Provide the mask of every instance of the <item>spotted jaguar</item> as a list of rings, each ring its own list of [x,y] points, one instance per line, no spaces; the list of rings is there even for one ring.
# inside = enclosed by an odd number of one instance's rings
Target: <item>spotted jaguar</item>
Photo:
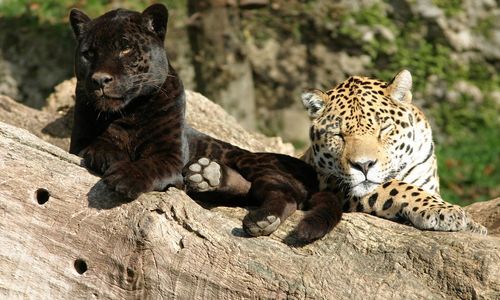
[[[316,168],[322,189],[334,192],[342,199],[344,211],[362,212],[388,219],[408,222],[417,228],[424,230],[449,231],[468,231],[481,234],[487,234],[486,228],[473,220],[461,207],[444,201],[439,194],[439,180],[431,128],[426,117],[412,102],[412,77],[410,71],[402,70],[388,83],[381,80],[358,76],[352,76],[332,89],[324,92],[320,90],[309,90],[303,93],[301,99],[311,119],[310,136],[311,145],[302,158]]]

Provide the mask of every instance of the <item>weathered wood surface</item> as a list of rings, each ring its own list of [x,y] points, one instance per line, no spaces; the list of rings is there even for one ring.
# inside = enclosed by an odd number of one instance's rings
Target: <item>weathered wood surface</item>
[[[237,299],[246,298],[285,299],[498,299],[500,295],[500,237],[493,235],[484,237],[463,233],[423,232],[410,227],[363,214],[345,214],[340,224],[323,239],[305,247],[291,247],[283,241],[303,213],[297,213],[270,237],[248,238],[241,231],[241,219],[247,210],[240,208],[218,208],[207,210],[178,190],[172,189],[165,193],[150,193],[125,204],[119,196],[108,191],[98,178],[79,166],[79,159],[19,128],[0,123],[0,298],[63,299],[136,299]],[[484,220],[491,232],[498,234],[500,198],[489,202],[473,205],[471,211],[478,220]],[[38,189],[45,189],[51,196],[41,205],[46,195]],[[203,114],[198,116],[198,122],[205,122]]]

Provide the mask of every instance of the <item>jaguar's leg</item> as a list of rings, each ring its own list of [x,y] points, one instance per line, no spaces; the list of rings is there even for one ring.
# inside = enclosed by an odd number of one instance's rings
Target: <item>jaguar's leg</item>
[[[239,172],[219,162],[205,158],[201,158],[196,161],[187,165],[184,170],[184,176],[188,189],[188,193],[198,193],[196,194],[216,193],[221,196],[232,199],[239,197],[247,199],[245,205],[258,205],[260,208],[250,211],[243,220],[243,228],[248,234],[253,236],[268,235],[275,231],[281,223],[297,209],[297,203],[303,201],[306,196],[306,192],[301,190],[300,182],[293,186],[295,180],[277,172],[275,173],[270,169],[265,171],[265,174],[259,176],[251,183],[244,178]]]
[[[220,162],[203,157],[195,161],[186,165],[183,172],[188,193],[194,193],[215,192],[230,197],[245,197],[248,193],[250,189],[251,183],[244,178],[236,171]]]
[[[260,206],[255,210],[250,211],[243,220],[243,228],[248,234],[253,236],[268,235],[277,229],[279,225],[295,211],[300,203],[304,203],[309,195],[317,191],[318,186],[314,169],[305,163],[297,159],[283,155],[266,153],[250,153],[238,148],[226,152],[221,155],[212,154],[207,156],[218,160],[203,158],[185,166],[184,173],[189,191],[194,192],[208,200],[212,200],[210,193],[217,192],[220,197],[238,196],[244,201],[237,204],[244,206],[252,205]],[[237,203],[231,200],[227,203]]]
[[[261,205],[258,209],[250,211],[243,220],[243,228],[249,235],[254,236],[268,235],[275,231],[297,208],[298,203],[304,202],[308,192],[301,188],[300,183],[294,182],[293,178],[286,178],[278,174],[269,174],[260,177],[252,182],[252,186],[250,190],[249,197],[255,201],[261,201]]]
[[[392,180],[380,186],[372,193],[360,199],[351,199],[351,210],[369,213],[389,219],[394,219],[403,218],[409,221],[417,228],[426,230],[449,231],[468,231],[484,235],[487,234],[487,229],[473,220],[460,206],[450,204],[441,199],[439,195],[434,195],[422,189],[410,184],[396,180]]]
[[[308,203],[309,209],[304,217],[300,222],[295,230],[299,239],[305,242],[312,241],[321,238],[329,232],[340,221],[342,214],[342,207],[340,199],[332,192],[323,191],[314,193]]]

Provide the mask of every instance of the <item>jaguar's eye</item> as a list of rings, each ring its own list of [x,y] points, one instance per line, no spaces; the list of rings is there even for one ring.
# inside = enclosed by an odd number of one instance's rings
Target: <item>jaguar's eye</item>
[[[81,55],[83,55],[81,56],[87,60],[90,60],[91,59],[95,56],[95,52],[91,50],[84,50],[86,51],[82,51]]]
[[[127,55],[132,52],[132,48],[130,47],[126,47],[128,48],[124,48],[121,52],[120,50],[119,56],[122,57]]]
[[[379,138],[392,132],[393,128],[394,127],[392,123],[386,123],[388,124],[384,124],[380,130],[379,137]]]

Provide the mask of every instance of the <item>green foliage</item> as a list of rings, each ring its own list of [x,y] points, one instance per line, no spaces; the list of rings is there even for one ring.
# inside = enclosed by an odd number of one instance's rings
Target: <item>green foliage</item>
[[[475,33],[484,35],[487,38],[494,38],[492,37],[494,30],[493,32],[493,28],[495,28],[495,22],[497,22],[496,16],[492,15],[488,16],[485,16],[487,17],[480,19],[476,25],[472,28]]]
[[[394,46],[394,42],[389,38],[379,33],[365,41],[364,39],[364,35],[367,29],[372,30],[380,26],[390,33],[398,31],[394,23],[387,15],[383,7],[379,3],[368,7],[362,8],[357,12],[350,12],[345,14],[340,17],[340,23],[338,31],[344,38],[349,39],[358,43],[360,48],[372,58],[376,59],[380,53],[389,53],[393,52]]]
[[[465,139],[459,139],[449,143],[437,144],[436,151],[437,151],[439,172],[441,179],[441,191],[442,197],[448,201],[461,205],[466,205],[478,201],[488,200],[498,196],[500,193],[500,186],[498,185],[500,181],[500,142],[497,131],[490,128],[485,128],[474,133],[470,133]]]
[[[245,17],[240,18],[241,24],[244,31],[244,37],[249,41],[255,42],[257,46],[262,46],[262,43],[270,39],[278,39],[283,36],[290,37],[297,41],[302,40],[301,19],[301,9],[294,3],[290,3],[285,10],[268,10],[264,9],[256,10],[251,10],[245,11]]]
[[[432,0],[432,3],[443,10],[444,11],[446,16],[451,17],[457,14],[462,11],[463,11],[462,4],[462,0]]]
[[[61,22],[65,22],[70,8],[78,8],[83,10],[89,15],[94,17],[100,15],[106,11],[114,8],[119,1],[119,7],[135,10],[141,10],[154,3],[163,3],[172,9],[181,9],[185,10],[186,4],[186,0],[165,0],[161,1],[145,0],[132,0],[124,1],[102,0],[81,0],[77,1],[73,0],[4,0],[0,2],[0,17],[15,17],[23,15],[36,16],[40,22],[56,23]]]
[[[78,2],[75,6],[75,1],[67,0],[46,0],[42,1],[22,0],[5,0],[0,5],[0,9],[3,17],[14,17],[22,15],[27,15],[37,17],[42,22],[55,23],[64,21],[69,11],[72,7],[81,7],[90,14],[98,12],[105,9],[105,1],[85,1],[84,5],[80,6]]]
[[[457,204],[464,205],[477,201],[489,200],[500,195],[500,142],[498,136],[498,128],[500,128],[500,119],[498,115],[500,108],[498,104],[488,96],[480,102],[467,95],[462,95],[454,102],[442,102],[431,111],[431,115],[440,131],[445,133],[448,138],[437,143],[437,150],[439,173],[441,178],[443,198]],[[483,91],[493,88],[494,82],[483,82]],[[474,78],[475,82],[482,77]],[[474,74],[473,70],[469,74]]]

